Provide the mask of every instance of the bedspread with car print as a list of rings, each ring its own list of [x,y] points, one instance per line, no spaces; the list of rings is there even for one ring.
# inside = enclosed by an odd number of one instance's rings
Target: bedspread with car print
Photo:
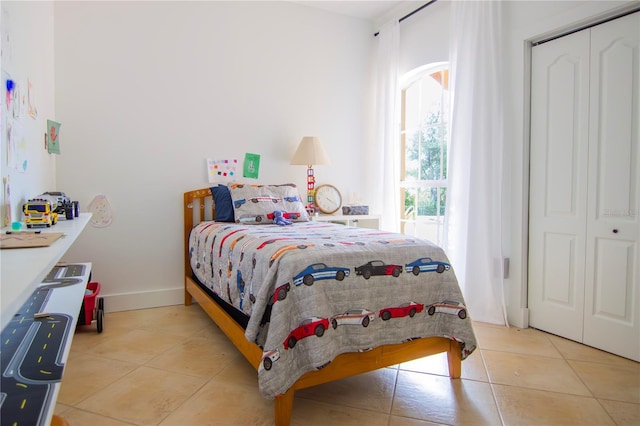
[[[476,341],[467,309],[452,267],[442,249],[430,242],[395,233],[316,222],[295,223],[289,226],[265,225],[248,225],[212,222],[201,222],[190,233],[189,250],[191,267],[198,280],[224,300],[250,316],[245,336],[263,349],[263,359],[258,371],[259,388],[263,396],[270,399],[282,394],[304,373],[321,368],[341,353],[367,350],[385,344],[394,344],[425,337],[442,336],[462,343],[462,360],[476,349]]]

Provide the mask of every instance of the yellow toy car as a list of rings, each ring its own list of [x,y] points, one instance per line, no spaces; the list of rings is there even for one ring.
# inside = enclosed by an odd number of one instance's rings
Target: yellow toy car
[[[51,202],[49,200],[39,199],[32,199],[23,205],[24,220],[28,228],[35,226],[43,226],[50,227],[56,224],[58,220],[58,213],[53,210]]]

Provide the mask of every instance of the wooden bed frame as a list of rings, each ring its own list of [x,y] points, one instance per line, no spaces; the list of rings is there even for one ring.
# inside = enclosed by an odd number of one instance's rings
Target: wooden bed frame
[[[290,424],[295,390],[317,385],[439,353],[447,352],[449,372],[450,378],[459,378],[461,374],[461,349],[459,343],[443,337],[432,337],[419,339],[401,344],[384,345],[367,352],[349,353],[340,355],[324,368],[306,373],[297,380],[286,393],[275,398],[274,405],[275,426],[285,426]],[[257,371],[262,359],[262,349],[245,338],[245,330],[193,280],[189,257],[188,242],[191,229],[203,220],[212,220],[215,212],[209,187],[184,193],[184,225],[185,305],[191,305],[193,298],[226,335]]]

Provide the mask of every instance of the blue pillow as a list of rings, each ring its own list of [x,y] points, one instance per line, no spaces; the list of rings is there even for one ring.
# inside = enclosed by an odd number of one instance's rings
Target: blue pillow
[[[215,211],[215,222],[235,222],[234,210],[230,191],[226,185],[220,185],[211,187],[209,187],[213,198]]]

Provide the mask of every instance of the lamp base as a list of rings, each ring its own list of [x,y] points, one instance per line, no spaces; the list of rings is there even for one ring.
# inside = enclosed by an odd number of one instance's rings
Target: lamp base
[[[307,200],[308,206],[311,206],[315,208],[315,183],[314,170],[312,165],[308,165],[307,176]]]

